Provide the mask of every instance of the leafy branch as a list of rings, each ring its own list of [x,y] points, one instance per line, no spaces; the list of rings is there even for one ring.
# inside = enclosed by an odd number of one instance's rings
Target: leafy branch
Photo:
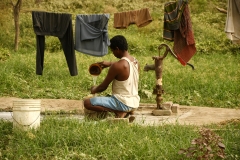
[[[204,128],[199,131],[201,137],[194,139],[191,141],[191,145],[189,148],[185,149],[181,149],[179,150],[179,154],[183,154],[184,155],[188,158],[193,158],[198,160],[202,160],[204,159],[208,160],[213,159],[223,159],[225,158],[225,154],[224,152],[225,146],[222,142],[222,140],[220,136],[219,136],[209,129]]]

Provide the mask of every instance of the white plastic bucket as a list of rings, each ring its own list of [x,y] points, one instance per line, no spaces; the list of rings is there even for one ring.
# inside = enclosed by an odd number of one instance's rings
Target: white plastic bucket
[[[13,127],[17,127],[21,128],[25,130],[32,128],[36,129],[36,128],[40,126],[40,118],[41,104],[41,100],[25,99],[21,99],[23,100],[17,100],[13,101]]]

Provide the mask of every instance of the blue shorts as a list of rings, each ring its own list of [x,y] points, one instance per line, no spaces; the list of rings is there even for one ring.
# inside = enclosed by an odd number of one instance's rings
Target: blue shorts
[[[113,96],[109,96],[111,97],[96,97],[90,98],[90,101],[93,106],[101,106],[111,109],[115,110],[120,111],[128,112],[132,110],[133,108],[127,106],[121,102],[116,98]]]

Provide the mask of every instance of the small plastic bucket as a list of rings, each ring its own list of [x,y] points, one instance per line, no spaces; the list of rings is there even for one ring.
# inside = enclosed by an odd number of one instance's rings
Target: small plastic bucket
[[[14,129],[16,127],[24,129],[22,130],[27,130],[33,128],[35,129],[39,127],[40,125],[40,118],[41,104],[41,100],[30,100],[24,99],[22,100],[17,100],[13,101],[13,125]]]
[[[90,65],[89,69],[89,73],[92,75],[97,76],[101,74],[102,70],[102,68],[99,64],[95,63],[91,65]]]

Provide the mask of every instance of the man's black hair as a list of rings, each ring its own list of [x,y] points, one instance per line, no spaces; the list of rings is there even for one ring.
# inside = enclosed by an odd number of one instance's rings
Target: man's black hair
[[[118,35],[114,36],[114,37],[110,39],[110,44],[111,42],[110,47],[111,49],[115,49],[118,48],[123,51],[125,50],[126,52],[128,49],[128,45],[127,41],[125,37],[121,35]]]

